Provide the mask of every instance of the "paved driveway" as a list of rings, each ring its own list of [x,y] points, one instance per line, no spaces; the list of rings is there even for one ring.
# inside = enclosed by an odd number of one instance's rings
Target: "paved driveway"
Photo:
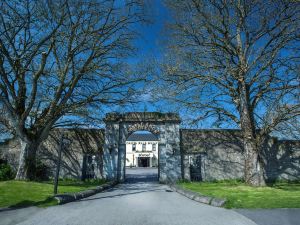
[[[249,218],[255,222],[259,225],[300,225],[300,210],[299,208],[295,209],[286,209],[282,208],[284,209],[236,209],[237,212]]]
[[[195,225],[199,224],[208,225],[252,225],[256,224],[236,211],[213,207],[193,201],[175,192],[170,191],[168,187],[157,183],[157,171],[153,170],[141,170],[137,169],[127,170],[128,177],[128,181],[115,187],[115,188],[79,201],[59,206],[51,207],[44,209],[40,209],[36,212],[32,213],[28,213],[24,216],[21,211],[9,211],[14,218],[14,225],[18,220],[21,225],[106,225]],[[1,221],[5,221],[4,214],[0,213]]]

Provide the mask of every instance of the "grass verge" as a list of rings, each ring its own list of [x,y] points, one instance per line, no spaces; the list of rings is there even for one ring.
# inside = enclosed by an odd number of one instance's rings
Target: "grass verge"
[[[9,181],[4,181],[0,182],[0,207],[9,207],[14,208],[30,206],[35,206],[44,207],[48,206],[57,205],[57,201],[53,197],[53,182],[38,182],[16,181],[13,180]],[[81,191],[95,187],[104,183],[104,180],[99,180],[83,182],[75,180],[64,180],[59,182],[58,193],[72,193]]]
[[[237,181],[224,181],[220,182],[183,182],[178,184],[182,187],[208,196],[215,197],[226,198],[227,202],[225,206],[227,208],[300,208],[300,183],[284,183],[284,182],[272,184],[265,187],[254,187],[248,186],[241,182]]]

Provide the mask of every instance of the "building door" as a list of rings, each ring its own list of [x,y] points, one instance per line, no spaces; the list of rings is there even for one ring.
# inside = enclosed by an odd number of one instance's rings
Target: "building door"
[[[149,167],[150,165],[150,157],[138,157],[138,167]]]
[[[191,162],[190,167],[191,180],[194,181],[202,181],[202,176],[201,172],[202,168],[200,167],[202,167],[201,162],[201,155],[194,155],[192,158]]]

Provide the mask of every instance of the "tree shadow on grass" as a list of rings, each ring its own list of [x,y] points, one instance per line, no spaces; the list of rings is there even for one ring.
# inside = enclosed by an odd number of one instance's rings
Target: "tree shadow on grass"
[[[13,210],[30,207],[33,206],[40,207],[44,207],[53,206],[58,204],[57,200],[53,197],[49,197],[44,200],[40,201],[24,200],[17,203],[6,208],[0,209],[0,212]]]
[[[71,186],[76,187],[91,188],[102,185],[105,183],[105,180],[100,180],[101,179],[97,180],[93,180],[79,181],[72,180],[68,181],[59,181],[58,186],[61,187],[67,187]],[[50,180],[52,181],[46,181],[42,183],[44,183],[54,185],[54,181]]]
[[[272,188],[279,189],[287,191],[291,191],[300,192],[300,185],[299,181],[295,181],[295,182],[277,183],[269,183],[266,185]]]

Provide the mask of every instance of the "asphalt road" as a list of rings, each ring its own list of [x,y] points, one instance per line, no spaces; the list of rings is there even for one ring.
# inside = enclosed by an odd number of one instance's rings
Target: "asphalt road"
[[[127,182],[119,185],[112,189],[79,201],[59,206],[50,207],[45,209],[38,209],[37,212],[26,212],[24,216],[20,211],[13,213],[13,211],[6,212],[13,216],[15,224],[30,225],[114,225],[190,225],[194,224],[213,225],[254,225],[255,223],[234,211],[208,206],[191,200],[177,193],[173,192],[166,186],[157,183],[156,170],[144,170],[141,175],[138,170],[128,170]],[[1,222],[5,220],[5,212],[0,213]]]
[[[127,179],[126,183],[120,184],[114,188],[82,200],[59,206],[56,206],[43,209],[32,207],[24,209],[0,212],[0,225],[7,225],[16,224],[25,225],[108,225],[202,225],[255,225],[250,216],[243,212],[248,218],[233,210],[213,207],[193,201],[175,192],[173,192],[165,185],[160,185],[157,181],[157,170],[153,169],[129,169],[127,172]],[[267,223],[264,225],[271,225]]]
[[[257,223],[259,225],[300,225],[300,210],[299,208],[295,209],[288,209],[282,208],[284,209],[236,209],[235,211],[249,218],[253,221]]]

